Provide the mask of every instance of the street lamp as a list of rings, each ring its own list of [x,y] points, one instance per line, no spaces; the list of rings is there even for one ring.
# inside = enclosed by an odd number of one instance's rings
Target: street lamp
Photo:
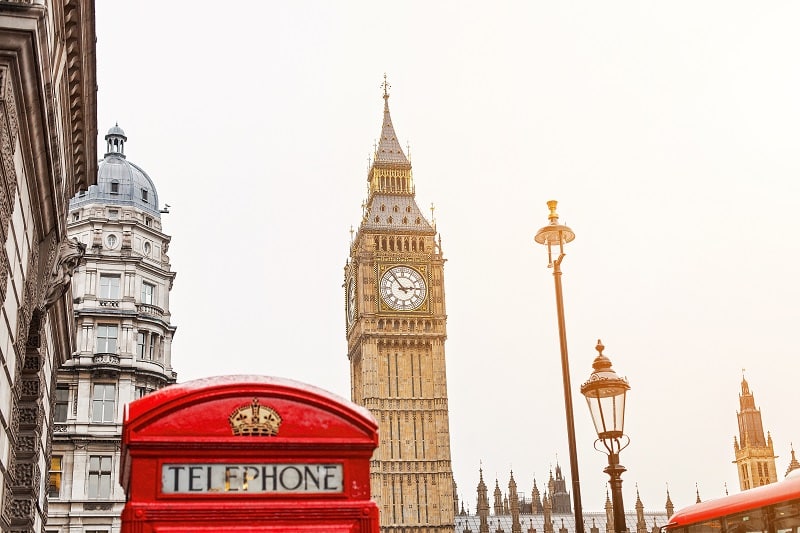
[[[560,264],[564,257],[564,244],[571,242],[575,238],[575,234],[569,227],[559,224],[556,212],[557,201],[553,200],[547,202],[550,213],[548,217],[550,223],[538,231],[534,238],[537,243],[546,245],[548,252],[548,267],[553,269],[555,288],[563,383],[572,485],[574,501],[575,529],[576,533],[584,533],[584,527],[582,511],[574,422],[566,335],[562,293]],[[553,249],[557,245],[559,254],[557,259],[553,261]]]
[[[619,377],[612,368],[611,361],[603,354],[604,346],[599,339],[596,348],[598,354],[593,363],[593,371],[588,380],[581,387],[581,392],[586,398],[598,437],[595,443],[595,448],[608,455],[608,465],[604,470],[610,478],[615,533],[625,533],[627,529],[622,498],[622,484],[621,475],[627,469],[619,463],[619,452],[630,444],[630,440],[623,432],[626,394],[630,387],[626,379]],[[602,443],[606,451],[598,449],[598,443]]]

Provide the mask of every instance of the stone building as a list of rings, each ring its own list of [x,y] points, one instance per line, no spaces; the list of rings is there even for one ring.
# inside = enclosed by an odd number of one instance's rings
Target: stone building
[[[388,84],[384,83],[384,111],[381,135],[368,176],[369,190],[360,225],[350,247],[350,255],[344,270],[345,306],[345,323],[351,374],[352,401],[368,408],[378,421],[381,440],[371,462],[371,495],[380,508],[382,531],[452,533],[454,526],[454,502],[445,357],[446,320],[441,241],[434,225],[423,216],[416,202],[410,162],[401,148],[392,124],[388,103]]]
[[[769,433],[765,436],[760,409],[756,408],[753,394],[750,391],[748,382],[743,378],[741,384],[741,392],[739,396],[740,409],[737,413],[739,432],[738,438],[734,435],[734,445],[735,459],[741,490],[744,490],[772,483],[777,481],[777,470],[772,439]]]
[[[460,511],[455,515],[455,533],[575,533],[575,519],[571,508],[554,505],[555,495],[547,492],[560,489],[555,477],[551,474],[551,478],[547,485],[548,489],[541,497],[535,481],[531,493],[532,499],[528,498],[525,492],[517,492],[518,484],[511,472],[508,484],[509,493],[503,493],[497,480],[494,494],[495,506],[490,509],[486,483],[480,468],[477,489],[476,513],[472,514],[462,506]],[[626,521],[629,532],[643,533],[659,533],[660,527],[665,525],[674,511],[668,491],[664,511],[646,511],[637,490],[637,497],[633,511],[625,511]],[[606,502],[604,511],[583,511],[585,533],[615,533],[613,527],[613,509],[610,499],[606,494]],[[507,506],[501,502],[510,502]]]
[[[171,342],[176,329],[171,323],[169,295],[175,277],[167,254],[170,237],[163,232],[157,190],[146,172],[125,157],[125,132],[116,125],[106,135],[106,154],[99,164],[97,184],[72,199],[69,205],[68,234],[86,247],[84,262],[73,277],[73,293],[78,345],[73,355],[58,371],[54,416],[55,428],[49,482],[49,508],[48,531],[118,532],[126,496],[119,484],[121,427],[125,404],[177,380],[171,361]]]
[[[67,204],[70,196],[94,183],[96,175],[96,86],[94,1],[90,0],[0,1],[0,240],[0,298],[2,302],[0,326],[0,513],[0,532],[42,532],[47,511],[46,486],[49,461],[56,370],[73,351],[74,325],[69,287],[71,274],[81,258],[83,247],[67,239]]]

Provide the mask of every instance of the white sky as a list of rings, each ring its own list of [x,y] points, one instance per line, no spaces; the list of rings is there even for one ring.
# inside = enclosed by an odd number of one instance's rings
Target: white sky
[[[800,120],[800,3],[784,1],[363,2],[245,2],[215,3],[138,1],[97,3],[99,130],[104,134],[117,120],[128,136],[127,156],[149,173],[172,212],[164,217],[176,279],[171,308],[178,329],[172,359],[181,381],[212,375],[252,373],[290,377],[350,397],[342,283],[351,227],[358,224],[366,188],[367,158],[381,129],[381,76],[389,74],[392,116],[399,139],[410,141],[418,203],[426,212],[432,201],[446,259],[448,385],[454,474],[461,494],[474,512],[480,460],[492,489],[497,476],[505,492],[512,466],[520,489],[529,494],[535,476],[541,488],[556,460],[569,472],[553,281],[544,249],[532,237],[547,221],[546,200],[558,199],[560,219],[578,234],[563,263],[563,281],[584,509],[600,510],[605,500],[605,456],[593,450],[594,431],[579,386],[590,374],[596,340],[601,337],[616,370],[631,382],[626,430],[633,443],[623,453],[625,508],[633,510],[637,482],[646,510],[663,509],[667,482],[676,508],[695,502],[695,482],[704,500],[738,488],[732,448],[742,367],[774,440],[780,477],[788,466],[790,441],[800,448],[797,399],[800,282],[797,276]]]

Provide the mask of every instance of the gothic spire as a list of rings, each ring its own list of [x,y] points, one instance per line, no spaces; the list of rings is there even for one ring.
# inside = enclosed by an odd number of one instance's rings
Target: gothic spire
[[[374,156],[374,165],[382,165],[400,166],[410,169],[411,165],[404,152],[398,140],[393,126],[389,109],[389,90],[391,86],[388,83],[386,74],[384,74],[384,80],[381,86],[383,88],[384,108],[384,113],[381,134]]]
[[[673,513],[674,515],[674,506],[670,496],[669,490],[667,485],[667,492],[666,496],[665,508],[667,515],[668,518],[672,516]]]

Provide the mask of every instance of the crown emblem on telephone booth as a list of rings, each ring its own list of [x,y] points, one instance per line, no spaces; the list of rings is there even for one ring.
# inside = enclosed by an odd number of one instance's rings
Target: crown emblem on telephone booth
[[[250,404],[244,405],[238,408],[230,415],[229,420],[234,436],[273,436],[277,435],[282,419],[278,413],[271,407],[260,405],[258,399],[254,398]]]

